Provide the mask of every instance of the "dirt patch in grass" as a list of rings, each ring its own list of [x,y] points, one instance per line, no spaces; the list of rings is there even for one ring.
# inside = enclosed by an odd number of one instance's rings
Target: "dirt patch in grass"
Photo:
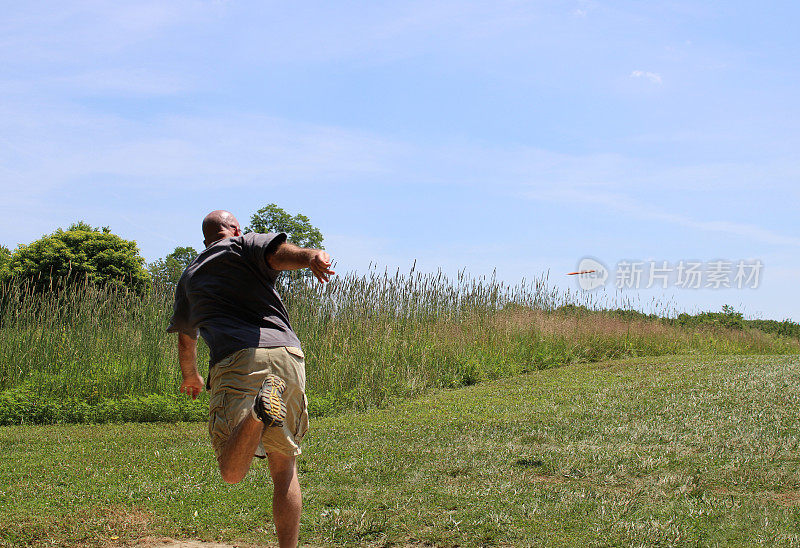
[[[108,516],[109,524],[112,530],[122,530],[130,532],[134,534],[144,534],[153,520],[153,515],[149,512],[144,510],[133,508],[127,508],[120,506],[110,507],[104,512]]]
[[[535,474],[530,477],[532,482],[536,483],[553,484],[561,484],[566,482],[568,479],[562,476],[545,475],[539,474]]]
[[[189,540],[177,540],[166,538],[145,538],[138,541],[132,545],[127,545],[137,548],[234,548],[234,545],[212,542],[208,542]],[[237,548],[243,547],[245,545],[236,545]]]
[[[800,506],[800,491],[789,491],[787,492],[773,493],[769,493],[769,497],[778,504],[785,507],[796,507]]]
[[[740,497],[751,496],[762,501],[770,501],[784,508],[789,508],[800,507],[800,491],[794,490],[780,492],[772,491],[768,491],[761,493],[748,493],[744,491],[732,489],[721,486],[715,486],[708,490],[715,495],[726,497],[731,496]]]
[[[120,545],[120,548],[125,545],[125,548],[254,548],[257,546],[260,548],[266,548],[278,545],[277,544],[259,545],[236,543],[237,544],[230,544],[215,542],[209,542],[193,540],[177,540],[165,537],[161,538],[151,537],[147,537],[138,540],[134,544]],[[298,545],[303,548],[320,548],[316,545],[302,544]],[[408,547],[415,546],[423,546],[422,544],[418,545],[408,545]],[[111,548],[117,548],[116,544],[108,547]]]

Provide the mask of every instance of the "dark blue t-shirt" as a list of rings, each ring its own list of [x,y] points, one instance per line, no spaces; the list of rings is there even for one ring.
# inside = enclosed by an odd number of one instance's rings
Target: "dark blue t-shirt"
[[[287,312],[273,285],[280,272],[269,267],[266,257],[287,239],[285,234],[249,233],[241,236],[219,240],[202,251],[183,273],[176,287],[174,309],[168,332],[180,332],[195,338],[200,334],[210,349],[210,366],[234,352],[246,348],[292,346],[300,348],[300,342],[290,325]]]

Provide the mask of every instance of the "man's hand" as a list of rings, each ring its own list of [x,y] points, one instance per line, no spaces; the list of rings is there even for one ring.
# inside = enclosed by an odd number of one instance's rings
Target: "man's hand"
[[[328,282],[331,275],[336,273],[330,269],[331,263],[329,254],[322,250],[307,248],[301,248],[293,244],[284,241],[270,254],[266,256],[267,263],[273,270],[296,270],[305,268],[309,268],[320,283]]]
[[[197,398],[204,388],[204,378],[198,374],[195,375],[191,375],[187,378],[184,378],[180,388],[180,392],[185,393],[195,399]]]
[[[336,273],[330,269],[331,265],[330,257],[327,252],[320,250],[314,250],[310,258],[308,267],[316,277],[320,283],[328,282],[330,276]]]

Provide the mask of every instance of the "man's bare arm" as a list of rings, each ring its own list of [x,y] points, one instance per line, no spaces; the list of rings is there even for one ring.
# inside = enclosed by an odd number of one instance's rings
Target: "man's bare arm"
[[[329,277],[336,273],[330,269],[331,263],[329,254],[322,250],[302,248],[288,242],[284,242],[279,245],[275,251],[267,255],[267,261],[270,267],[275,270],[296,270],[304,268],[309,268],[318,280],[322,283],[329,281]]]
[[[179,362],[181,369],[183,381],[179,390],[196,399],[204,387],[204,381],[197,368],[197,340],[183,333],[178,333],[178,344]]]

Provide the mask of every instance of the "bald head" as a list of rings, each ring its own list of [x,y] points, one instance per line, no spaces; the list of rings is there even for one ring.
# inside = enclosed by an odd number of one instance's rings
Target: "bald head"
[[[202,225],[202,229],[204,237],[204,243],[206,247],[219,240],[225,238],[233,237],[241,235],[241,230],[238,220],[230,212],[223,210],[215,210],[208,214],[203,220]]]

